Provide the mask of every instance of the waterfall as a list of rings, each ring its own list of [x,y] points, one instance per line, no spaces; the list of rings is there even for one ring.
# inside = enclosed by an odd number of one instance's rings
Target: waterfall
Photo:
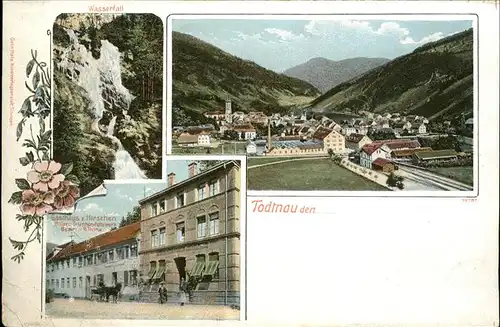
[[[116,46],[106,40],[101,40],[100,59],[95,59],[90,51],[81,43],[74,30],[68,29],[66,31],[72,44],[62,52],[58,67],[64,71],[68,77],[85,90],[90,101],[94,118],[91,129],[104,137],[111,139],[118,149],[115,154],[115,159],[113,163],[114,173],[114,179],[147,179],[146,175],[138,166],[131,156],[123,147],[122,143],[114,134],[118,112],[126,118],[130,104],[134,97],[122,83],[121,74],[121,54]],[[101,131],[99,124],[105,113],[111,117],[106,133]]]

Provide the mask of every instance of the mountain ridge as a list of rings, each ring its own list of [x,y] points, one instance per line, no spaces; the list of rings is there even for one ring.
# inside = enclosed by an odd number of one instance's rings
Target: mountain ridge
[[[356,77],[390,61],[391,59],[374,57],[375,58],[365,57],[359,57],[347,58],[337,61],[321,57],[314,57],[303,63],[285,70],[283,74],[303,80],[313,85],[324,93],[337,85]]]
[[[233,102],[233,111],[262,111],[268,113],[286,111],[288,107],[298,104],[308,103],[315,98],[320,95],[320,91],[312,85],[299,79],[280,74],[260,66],[250,60],[245,60],[226,52],[215,46],[190,35],[173,31],[172,36],[172,97],[173,107],[183,110],[173,110],[173,125],[183,125],[202,122],[202,113],[208,111],[219,111],[223,109],[225,100],[230,98]]]
[[[473,107],[473,30],[469,29],[439,40],[422,45],[411,52],[396,58],[359,76],[338,85],[329,90],[311,102],[310,106],[313,111],[326,113],[331,112],[355,113],[361,110],[365,110],[373,112],[399,112],[409,114],[422,115],[432,119],[453,116],[459,113],[471,114]]]

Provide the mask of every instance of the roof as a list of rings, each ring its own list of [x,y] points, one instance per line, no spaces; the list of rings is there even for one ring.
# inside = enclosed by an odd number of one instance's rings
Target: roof
[[[361,150],[369,155],[373,154],[376,151],[381,148],[384,144],[374,143],[370,143],[372,144],[367,144],[363,146]]]
[[[372,143],[379,144],[384,144],[388,146],[391,150],[407,148],[419,148],[421,147],[420,143],[416,140],[405,140],[398,139],[394,140],[387,140],[375,141]]]
[[[426,160],[430,159],[439,158],[448,158],[457,156],[457,152],[455,150],[449,149],[443,149],[445,150],[425,151],[415,153],[415,156],[417,156],[417,158]]]
[[[239,132],[254,132],[255,130],[255,129],[252,125],[248,124],[243,124],[245,125],[240,125],[234,126],[233,130]]]
[[[197,143],[198,141],[198,135],[195,135],[187,133],[183,133],[177,137],[177,143]]]
[[[348,142],[355,142],[357,143],[361,141],[366,135],[354,133],[345,137],[345,140]]]
[[[304,149],[319,148],[323,148],[323,143],[322,141],[314,140],[303,141],[297,140],[288,140],[284,141],[276,141],[272,143],[272,148],[289,149],[297,148]]]
[[[78,255],[114,245],[114,244],[118,244],[134,238],[140,231],[140,221],[117,229],[112,230],[94,237],[82,242],[65,247],[53,257],[49,261],[56,261],[68,258],[78,254]]]
[[[216,165],[182,181],[176,183],[166,188],[138,201],[141,205],[146,202],[156,199],[174,190],[177,190],[185,186],[191,182],[207,176],[219,170],[222,170],[229,165],[229,166],[233,166],[240,167],[239,161],[235,160],[226,160]]]
[[[47,243],[46,261],[53,257],[56,252],[57,249],[63,249],[71,244],[75,244],[74,243],[73,241],[70,241],[63,244],[59,245],[51,243]]]
[[[403,157],[412,155],[417,152],[430,151],[432,151],[432,148],[428,147],[425,147],[421,148],[406,149],[398,150],[393,150],[392,152],[392,156],[395,157]]]
[[[378,158],[372,162],[372,165],[381,166],[383,166],[387,164],[394,164],[391,161],[383,158]]]
[[[314,133],[312,137],[315,139],[319,140],[323,140],[325,138],[330,134],[333,132],[333,131],[334,130],[323,127],[319,127]]]

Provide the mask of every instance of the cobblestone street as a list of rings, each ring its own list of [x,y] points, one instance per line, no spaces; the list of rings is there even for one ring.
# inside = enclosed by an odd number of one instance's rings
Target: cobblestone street
[[[74,318],[97,319],[181,319],[208,320],[238,320],[240,317],[240,311],[229,307],[210,305],[190,305],[180,306],[177,304],[167,304],[128,302],[111,303],[105,302],[94,302],[85,300],[54,299],[54,302],[46,304],[46,316],[52,318]]]

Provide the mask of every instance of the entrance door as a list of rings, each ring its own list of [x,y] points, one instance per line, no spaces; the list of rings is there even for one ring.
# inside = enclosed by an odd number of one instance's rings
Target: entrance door
[[[175,259],[174,259],[178,272],[179,276],[179,280],[178,281],[180,286],[180,282],[182,278],[186,279],[186,258],[184,257],[179,257]]]
[[[113,272],[112,275],[112,282],[113,286],[117,284],[117,272]]]

